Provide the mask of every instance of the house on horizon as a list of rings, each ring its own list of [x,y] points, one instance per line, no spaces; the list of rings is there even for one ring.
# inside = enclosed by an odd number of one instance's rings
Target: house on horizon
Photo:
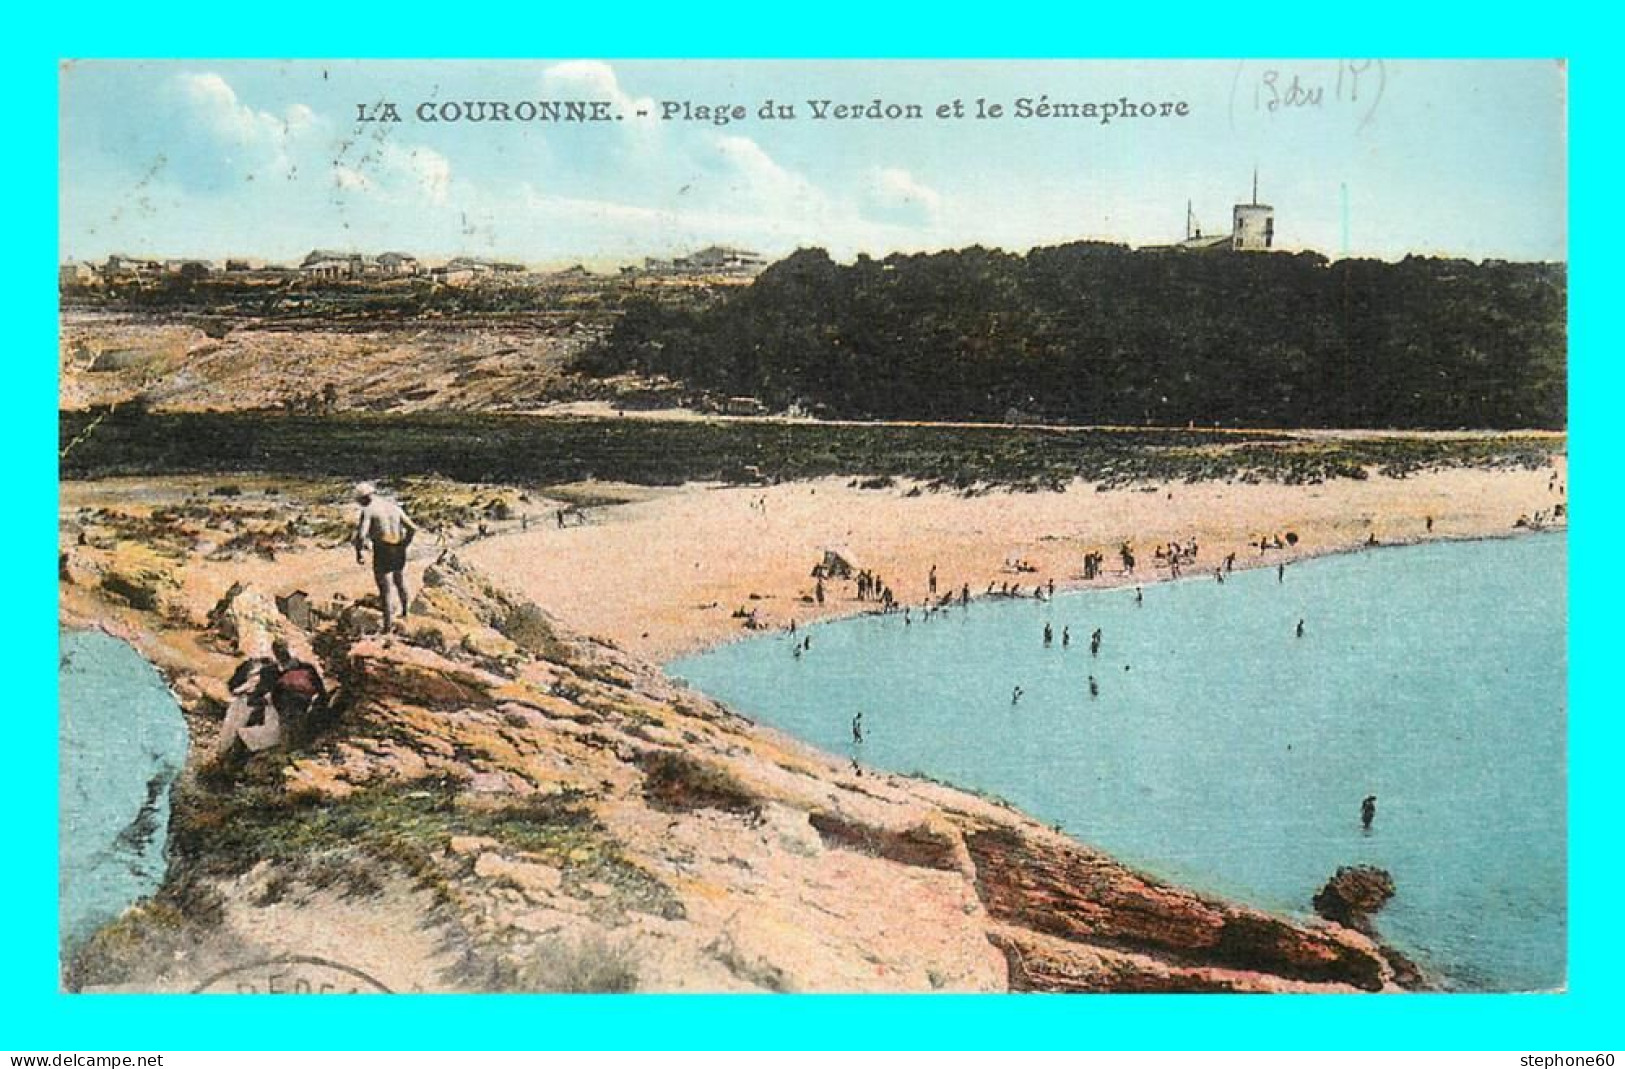
[[[645,257],[642,271],[651,274],[748,274],[760,270],[767,262],[762,255],[754,251],[728,246],[712,245],[687,255],[668,259]],[[622,274],[634,273],[636,268],[622,268]]]
[[[309,253],[300,264],[300,272],[307,277],[325,280],[331,280],[360,277],[363,257],[359,254],[329,250],[317,249]]]
[[[765,259],[757,252],[733,247],[713,245],[672,261],[677,269],[713,273],[729,273],[755,270],[765,265]]]
[[[165,261],[163,265],[164,274],[192,278],[205,277],[215,272],[218,266],[212,261],[192,258],[173,258]]]
[[[124,254],[111,254],[107,258],[102,268],[103,277],[110,280],[117,277],[149,277],[161,274],[164,269],[164,262],[156,257],[144,256],[132,256]]]
[[[450,285],[466,284],[482,278],[498,275],[511,275],[522,274],[527,270],[523,264],[464,256],[458,256],[437,267],[431,269],[429,274],[434,281]]]
[[[59,288],[91,287],[99,285],[103,279],[94,265],[81,261],[70,261],[59,266]]]
[[[422,273],[421,261],[407,253],[393,251],[381,253],[375,256],[357,252],[316,249],[310,252],[301,263],[299,271],[307,277],[326,280],[372,278],[412,277]]]
[[[407,253],[388,251],[379,254],[376,260],[379,273],[391,277],[404,277],[415,276],[421,273],[422,269],[419,259]]]

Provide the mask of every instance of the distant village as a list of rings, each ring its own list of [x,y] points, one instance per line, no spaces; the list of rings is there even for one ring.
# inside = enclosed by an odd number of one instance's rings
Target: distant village
[[[538,273],[517,262],[461,256],[431,266],[408,252],[388,251],[375,254],[315,248],[296,267],[245,258],[215,260],[192,258],[167,258],[114,254],[99,262],[75,261],[61,265],[59,282],[63,288],[94,287],[149,281],[236,278],[246,281],[273,281],[356,282],[419,279],[446,285],[467,285],[487,281],[522,281],[528,278],[586,276],[590,273],[580,265],[556,272]],[[621,266],[619,276],[706,277],[726,276],[751,277],[767,265],[764,256],[750,250],[713,245],[684,256],[668,259],[646,258],[641,266]]]
[[[233,257],[223,260],[110,255],[104,262],[71,262],[61,265],[59,282],[63,289],[92,288],[153,280],[235,278],[245,281],[284,281],[292,279],[337,283],[418,279],[449,285],[591,276],[585,267],[578,265],[561,271],[538,273],[517,262],[460,256],[432,266],[407,252],[388,251],[375,254],[315,248],[295,267]],[[1254,172],[1252,201],[1233,205],[1230,231],[1204,234],[1188,202],[1185,239],[1173,243],[1147,246],[1153,249],[1171,249],[1195,252],[1270,251],[1275,248],[1275,208],[1258,200],[1258,177]],[[766,266],[766,259],[755,251],[713,244],[690,254],[669,259],[646,257],[640,266],[620,266],[619,277],[650,276],[664,278],[751,278]]]

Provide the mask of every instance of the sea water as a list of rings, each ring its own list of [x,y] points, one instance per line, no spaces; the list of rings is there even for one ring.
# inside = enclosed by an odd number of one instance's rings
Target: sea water
[[[180,709],[158,673],[130,645],[100,632],[64,632],[61,637],[59,668],[59,890],[61,943],[66,954],[138,899],[154,893],[165,875],[170,787],[186,760],[187,732]]]
[[[1564,986],[1566,968],[1566,542],[1561,533],[1518,538],[1377,549],[1292,564],[1232,572],[1219,584],[1208,560],[1175,583],[1073,593],[1049,601],[990,599],[923,618],[920,609],[802,628],[812,647],[796,658],[788,635],[740,642],[675,662],[668,671],[747,715],[868,766],[929,776],[1005,798],[1030,814],[1149,872],[1275,911],[1307,914],[1312,897],[1338,867],[1362,862],[1389,870],[1398,892],[1375,920],[1382,935],[1450,986],[1480,990],[1546,990]],[[1376,795],[1373,826],[1362,829],[1361,802]],[[853,742],[851,720],[862,711],[863,742]]]

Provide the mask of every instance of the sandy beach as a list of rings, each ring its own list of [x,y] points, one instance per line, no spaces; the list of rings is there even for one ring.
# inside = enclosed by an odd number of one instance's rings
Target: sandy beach
[[[1541,516],[1549,527],[1567,478],[1565,458],[1556,457],[1554,469],[1450,468],[1395,478],[1340,479],[1316,485],[1228,482],[1133,486],[1103,491],[1078,480],[1062,492],[933,492],[905,480],[881,489],[861,489],[854,480],[835,478],[761,486],[695,484],[666,488],[598,484],[573,490],[623,503],[587,507],[562,528],[555,522],[560,502],[532,495],[513,518],[485,526],[428,532],[412,546],[407,575],[415,593],[432,561],[447,549],[575,629],[657,662],[761,632],[880,609],[875,600],[858,600],[855,581],[829,579],[823,604],[816,603],[813,570],[830,548],[892,588],[899,609],[928,599],[931,568],[937,568],[938,597],[968,589],[973,601],[1010,585],[1026,596],[1053,580],[1056,591],[1162,582],[1175,577],[1155,551],[1171,542],[1198,544],[1197,559],[1182,566],[1182,581],[1209,581],[1232,553],[1236,569],[1279,566],[1309,557],[1364,548],[1373,536],[1382,545],[1516,535],[1518,518]],[[348,544],[307,538],[269,558],[238,554],[224,560],[191,555],[170,600],[200,620],[234,582],[279,594],[302,588],[319,603],[337,595],[354,600],[374,592],[370,568],[357,565]],[[142,510],[207,490],[210,479],[149,479],[64,483],[64,531],[73,530],[75,510],[92,505]],[[312,488],[304,486],[261,502],[292,517],[307,514]],[[354,507],[328,493],[316,509],[348,518]],[[1082,578],[1085,553],[1103,554],[1103,572],[1091,582]],[[1137,559],[1133,574],[1125,574],[1119,548],[1126,542]]]
[[[559,529],[551,516],[475,541],[458,551],[465,559],[512,586],[577,629],[612,640],[638,655],[661,660],[764,630],[874,610],[874,601],[859,601],[852,581],[828,581],[823,605],[815,604],[813,568],[832,547],[891,586],[899,605],[921,605],[935,565],[939,596],[968,587],[973,600],[1008,582],[1029,596],[1039,582],[1062,590],[1164,581],[1173,577],[1154,550],[1170,542],[1198,543],[1198,559],[1181,570],[1186,581],[1208,580],[1233,552],[1235,568],[1274,567],[1316,555],[1359,549],[1374,536],[1382,544],[1513,535],[1520,516],[1550,515],[1568,476],[1562,458],[1557,459],[1557,489],[1550,486],[1553,470],[1449,469],[1397,479],[1382,476],[1305,486],[1232,483],[1173,484],[1100,491],[1079,481],[1060,493],[985,492],[971,497],[918,491],[910,482],[868,491],[840,478],[762,487],[691,486],[642,492],[641,501],[588,511],[586,524]],[[1082,578],[1083,556],[1092,550],[1104,554],[1104,574],[1090,583]],[[1127,541],[1137,558],[1134,574],[1124,574],[1118,548]],[[1258,541],[1296,534],[1296,544],[1260,552]],[[1018,559],[1035,570],[1016,571]]]

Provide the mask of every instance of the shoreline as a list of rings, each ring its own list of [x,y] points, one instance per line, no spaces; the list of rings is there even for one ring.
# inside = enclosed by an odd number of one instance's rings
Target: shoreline
[[[986,600],[988,584],[1017,583],[1028,597],[1034,584],[1054,581],[1055,593],[1114,589],[1174,580],[1153,558],[1154,546],[1197,540],[1199,553],[1180,578],[1208,578],[1234,553],[1234,571],[1280,566],[1327,555],[1385,546],[1519,536],[1517,522],[1564,501],[1549,489],[1550,479],[1566,480],[1566,456],[1547,468],[1522,470],[1467,468],[1299,485],[1215,481],[1104,489],[1077,480],[1060,492],[927,493],[915,482],[899,480],[886,489],[862,490],[853,479],[823,478],[756,488],[692,484],[650,491],[631,502],[595,511],[589,525],[564,529],[499,530],[454,551],[583,633],[607,638],[636,655],[661,664],[743,638],[758,637],[806,624],[876,612],[877,602],[857,600],[852,580],[829,581],[823,605],[816,602],[812,568],[831,547],[881,576],[896,596],[896,609],[921,610],[932,566],[939,570],[938,597],[970,587],[970,601]],[[1082,578],[1082,559],[1088,551],[1105,554],[1103,572],[1092,581]],[[1259,553],[1257,540],[1297,534],[1297,544]],[[1118,549],[1129,541],[1137,560],[1134,574],[1122,574]],[[1034,571],[1016,572],[1006,562],[1029,561]],[[1545,524],[1545,530],[1567,529],[1566,519]]]
[[[919,759],[931,750],[928,745],[923,751],[916,747],[918,730],[911,732],[896,725],[929,722],[944,706],[962,701],[983,712],[998,713],[998,707],[982,704],[988,696],[978,690],[975,698],[935,691],[923,704],[899,692],[895,706],[877,692],[869,699],[883,704],[872,706],[854,691],[844,688],[839,668],[832,677],[827,665],[814,670],[824,672],[820,682],[810,684],[800,681],[799,673],[807,671],[798,660],[795,672],[790,672],[788,662],[773,662],[775,656],[783,656],[783,646],[778,644],[779,654],[764,646],[730,651],[706,666],[713,648],[694,655],[691,663],[665,662],[661,666],[672,681],[708,698],[728,704],[760,730],[776,732],[821,749],[839,759],[866,760],[861,744],[850,749],[819,729],[829,727],[820,714],[823,710],[840,711],[833,722],[842,723],[840,717],[858,708],[872,715],[864,727],[877,723],[884,732],[888,723],[903,739],[883,757],[871,754],[874,763],[867,769],[878,774],[928,779],[962,791],[977,793],[994,800],[1001,801],[1020,812],[1091,848],[1102,850],[1129,867],[1204,894],[1217,896],[1302,922],[1315,920],[1318,915],[1309,905],[1307,891],[1302,899],[1287,898],[1238,884],[1223,871],[1223,866],[1205,867],[1172,854],[1163,856],[1143,844],[1130,848],[1122,838],[1105,838],[1086,824],[1074,822],[1079,813],[1047,808],[1030,796],[1022,801],[1006,801],[1020,796],[1020,780],[1001,779],[995,774],[961,769],[958,773],[947,771],[946,766]],[[1383,570],[1404,569],[1408,575],[1443,570],[1446,575],[1458,575],[1461,582],[1452,584],[1452,589],[1471,588],[1474,575],[1490,575],[1482,565],[1468,565],[1469,561],[1483,561],[1481,553],[1506,554],[1518,554],[1517,560],[1528,560],[1521,554],[1537,554],[1545,561],[1564,554],[1568,532],[1566,524],[1539,530],[1415,540],[1318,554],[1301,558],[1300,562],[1319,561],[1331,567],[1340,567],[1342,575],[1364,576]],[[866,622],[861,631],[830,635],[814,644],[812,658],[818,658],[820,646],[834,652],[825,655],[869,665],[869,674],[878,681],[905,679],[911,665],[931,665],[933,671],[921,670],[924,676],[939,670],[952,673],[958,661],[941,659],[943,644],[960,643],[956,648],[962,652],[982,648],[982,643],[967,647],[962,639],[951,637],[961,632],[960,623],[973,630],[977,625],[967,618],[952,614],[936,626],[949,628],[945,634],[936,636],[934,627],[914,628],[912,637],[900,622]],[[1104,618],[1107,631],[1122,635],[1124,620],[1142,620],[1140,614],[1124,595],[1122,583],[1111,586],[1069,591],[1071,609],[1065,601],[1055,605],[1053,618],[1047,601],[1027,611],[1014,609],[1001,617],[994,615],[983,617],[981,634],[985,637],[995,627],[1001,635],[1025,635],[1036,648],[1038,622],[1052,619],[1057,636],[1069,616],[1076,650],[1079,637],[1087,634],[1087,627],[1079,629],[1080,617]],[[1444,949],[1450,945],[1436,934],[1431,942],[1424,937],[1431,929],[1414,930],[1415,916],[1407,920],[1413,930],[1386,927],[1381,916],[1375,922],[1376,938],[1417,962],[1426,962],[1425,974],[1439,989],[1468,992],[1539,991],[1563,990],[1563,980],[1554,981],[1551,986],[1507,987],[1508,980],[1497,973],[1490,979],[1476,969],[1476,963],[1450,960]],[[1261,601],[1280,598],[1276,584],[1268,582],[1268,576],[1255,576],[1253,582],[1235,591],[1235,596],[1245,599],[1239,603],[1229,601],[1230,595],[1189,589],[1164,591],[1168,599],[1147,599],[1145,609],[1151,613],[1143,619],[1162,621],[1152,629],[1163,627],[1179,617],[1179,596],[1210,598],[1214,604],[1241,605],[1257,610],[1262,608]],[[1067,653],[1059,652],[1062,662],[1050,662],[1049,626],[1045,625],[1045,663],[1070,664],[1074,668],[1066,673],[1075,685],[1085,668],[1096,672],[1095,662],[1076,651],[1073,655],[1082,661],[1066,661]],[[1372,550],[1422,550],[1433,545],[1460,547],[1418,557],[1396,552],[1381,558],[1387,563],[1378,563]],[[978,661],[978,668],[992,668],[994,677],[1020,658],[1013,653],[1008,660],[995,662]],[[1032,736],[1019,734],[1019,728],[1006,728],[1010,733],[1012,752],[1027,753],[1022,747]],[[1400,594],[1397,588],[1365,583],[1365,589],[1379,592],[1378,600],[1385,602]],[[1028,684],[1028,676],[1014,673],[1036,670],[1029,664],[1004,677],[1006,689],[1012,679]],[[1305,678],[1306,694],[1323,687],[1314,675]],[[1082,596],[1098,591],[1118,600],[1107,602]],[[1136,677],[1142,676],[1140,657],[1124,654],[1123,660],[1133,659]],[[1183,580],[1212,583],[1211,576],[1185,575]],[[876,652],[874,661],[865,661],[865,650],[884,647],[887,652]],[[1542,581],[1541,590],[1562,589],[1561,577],[1557,583]],[[1168,692],[1160,677],[1152,676],[1158,695]],[[1203,841],[1199,820],[1188,838]],[[1172,701],[1170,708],[1192,709],[1192,702]],[[1255,614],[1244,610],[1231,610],[1232,619]],[[849,622],[861,618],[848,616],[827,621],[832,623]],[[1311,589],[1320,584],[1307,573],[1303,577]],[[1538,574],[1516,565],[1513,574]],[[962,742],[954,753],[977,753],[977,749],[965,750]],[[1088,808],[1079,820],[1087,821],[1096,811]],[[1300,760],[1305,749],[1303,737],[1297,740]],[[1214,691],[1222,697],[1212,704],[1225,709],[1221,691]],[[1055,723],[1048,721],[1042,737],[1050,738],[1048,731]],[[782,643],[785,636],[759,636]],[[1289,578],[1285,589],[1290,597],[1294,586]],[[1056,697],[1052,690],[1041,701],[1053,701]],[[1335,606],[1339,602],[1320,600],[1317,604]],[[1163,578],[1159,582],[1176,583],[1182,580]],[[1494,612],[1488,617],[1478,616],[1477,620],[1494,620]],[[763,686],[763,679],[781,681]],[[1556,619],[1560,627],[1564,621],[1560,613]],[[1371,859],[1362,855],[1357,859],[1363,863]],[[1000,765],[995,762],[991,767],[996,774]],[[1263,705],[1272,704],[1266,694]],[[1386,867],[1390,862],[1385,858],[1380,863]],[[983,738],[983,746],[993,745]],[[955,723],[956,732],[964,725]],[[1023,700],[1023,711],[1030,705]],[[1366,560],[1356,559],[1364,553]]]
[[[1386,550],[1409,549],[1435,545],[1506,541],[1552,535],[1567,535],[1567,523],[1534,530],[1435,537],[1369,545],[1358,545],[1304,554],[1284,563],[1294,565]],[[1097,593],[1113,593],[1136,586],[1159,586],[1175,583],[1213,581],[1212,573],[1197,573],[1175,577],[1164,576],[1138,583],[1113,577],[1086,585],[1073,582],[1057,583],[1056,593],[1043,599],[1038,603],[1049,604],[1056,598]],[[674,662],[704,655],[718,649],[746,642],[784,636],[784,631],[762,630],[741,632],[689,648],[653,662],[664,672]],[[849,611],[837,612],[809,620],[806,626],[838,624],[871,617],[901,616],[901,609],[854,608]],[[985,593],[971,596],[970,602],[1039,601],[1032,597]],[[1244,567],[1238,564],[1234,571],[1238,573],[1265,570],[1272,565],[1251,565]],[[957,603],[938,612],[961,608]]]
[[[1035,582],[1054,582],[1056,594],[1175,581],[1153,556],[1157,545],[1199,542],[1198,556],[1180,578],[1209,580],[1231,553],[1237,570],[1253,570],[1369,548],[1372,534],[1383,547],[1521,535],[1516,519],[1550,511],[1565,499],[1551,487],[1567,477],[1565,455],[1542,468],[1462,467],[1297,485],[1222,481],[1103,488],[1076,479],[1062,490],[953,492],[906,480],[867,490],[858,479],[827,477],[766,486],[690,483],[669,487],[592,483],[556,487],[547,495],[502,484],[410,484],[385,490],[433,500],[507,501],[515,512],[503,521],[426,531],[408,556],[407,580],[415,596],[436,557],[449,550],[568,626],[658,665],[735,641],[817,622],[874,613],[878,602],[857,600],[851,580],[830,581],[819,606],[810,570],[830,547],[881,576],[903,605],[919,613],[933,564],[939,569],[939,597],[969,587],[971,601],[987,600],[989,584],[1017,583],[1028,598]],[[60,548],[72,560],[85,530],[132,574],[169,565],[140,551],[152,510],[224,501],[253,525],[294,520],[342,532],[352,522],[346,487],[328,479],[240,476],[242,498],[217,498],[210,489],[230,476],[130,476],[63,483]],[[279,595],[302,588],[315,604],[372,594],[372,578],[339,536],[301,537],[269,556],[192,552],[164,599],[200,621],[233,582],[246,582]],[[126,512],[136,518],[101,535],[100,508]],[[1106,556],[1100,576],[1083,580],[1082,558],[1091,551]],[[1259,553],[1259,537],[1297,534],[1297,544]],[[1135,575],[1122,575],[1118,549],[1127,540],[1137,557]],[[554,523],[559,508],[575,510],[567,528]],[[1030,573],[1008,567],[1016,558],[1032,563]],[[1567,529],[1563,518],[1544,529]]]

